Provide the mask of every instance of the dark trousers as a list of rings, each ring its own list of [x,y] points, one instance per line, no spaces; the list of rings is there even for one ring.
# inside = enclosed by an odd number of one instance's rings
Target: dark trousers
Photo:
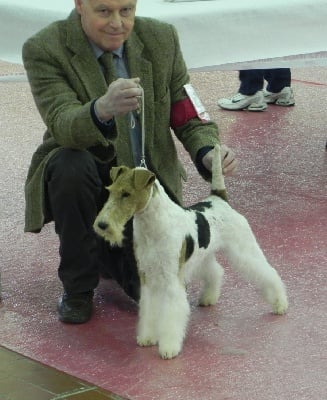
[[[280,92],[283,88],[291,85],[291,72],[289,68],[280,68],[278,69],[263,69],[243,70],[239,71],[240,87],[239,92],[244,95],[251,95],[255,94],[258,90],[262,90],[264,85],[264,80],[266,80],[268,84],[266,89],[271,92],[276,93]]]
[[[132,220],[128,223],[125,229],[126,239],[123,248],[113,248],[95,233],[93,229],[93,224],[98,213],[109,196],[105,187],[109,182],[109,165],[97,163],[89,152],[70,149],[61,149],[49,160],[45,175],[45,186],[48,211],[55,224],[55,230],[59,237],[60,245],[59,251],[60,259],[58,274],[65,291],[69,294],[81,293],[93,290],[98,284],[100,274],[109,275],[116,280],[128,295],[136,300],[139,300],[139,279],[133,251],[132,234]]]

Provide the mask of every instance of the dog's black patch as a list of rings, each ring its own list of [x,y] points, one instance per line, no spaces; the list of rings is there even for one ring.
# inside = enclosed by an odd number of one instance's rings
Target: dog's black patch
[[[191,235],[187,235],[185,238],[186,243],[185,260],[186,261],[191,257],[194,251],[194,241]]]
[[[196,222],[198,229],[198,241],[199,247],[207,248],[210,242],[210,227],[208,222],[204,215],[199,212],[196,212]]]
[[[203,212],[207,209],[211,208],[212,207],[212,203],[209,201],[203,201],[190,206],[184,209],[187,210],[191,210],[196,211]]]

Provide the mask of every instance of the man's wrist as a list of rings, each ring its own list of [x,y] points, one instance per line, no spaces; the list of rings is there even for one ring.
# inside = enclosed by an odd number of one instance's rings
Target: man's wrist
[[[206,178],[204,179],[211,179],[211,171],[207,169],[203,163],[203,158],[209,151],[213,149],[213,146],[203,146],[197,153],[195,163],[197,169],[202,176]]]
[[[109,118],[102,118],[104,117],[100,116],[100,113],[98,109],[98,103],[99,99],[96,99],[93,105],[94,107],[94,111],[95,115],[99,122],[103,123],[104,124],[108,124],[112,123],[114,117],[112,116],[107,117]]]
[[[115,123],[114,117],[113,117],[108,120],[103,120],[98,116],[95,105],[96,101],[95,99],[91,104],[91,110],[90,108],[92,118],[95,124],[105,136],[107,135],[110,130],[114,127]]]

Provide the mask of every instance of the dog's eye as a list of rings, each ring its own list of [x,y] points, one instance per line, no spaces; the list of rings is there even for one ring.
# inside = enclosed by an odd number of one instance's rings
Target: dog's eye
[[[122,198],[126,198],[130,196],[130,193],[128,192],[122,192],[121,196]]]

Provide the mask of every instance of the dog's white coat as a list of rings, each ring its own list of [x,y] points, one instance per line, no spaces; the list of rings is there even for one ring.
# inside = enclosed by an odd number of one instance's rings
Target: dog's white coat
[[[233,268],[241,273],[243,277],[260,289],[266,301],[271,304],[275,314],[284,314],[288,305],[285,288],[276,270],[269,265],[252,232],[245,218],[230,207],[228,203],[216,196],[210,196],[204,201],[210,201],[213,206],[202,212],[210,225],[211,237],[209,246],[205,249],[198,246],[197,239],[197,226],[195,220],[195,212],[187,211],[172,202],[158,181],[156,181],[156,192],[147,208],[142,213],[134,215],[135,252],[140,272],[145,274],[145,283],[141,288],[141,293],[137,341],[142,346],[158,344],[160,355],[164,358],[172,358],[180,352],[185,334],[190,311],[184,284],[196,278],[204,282],[200,300],[200,305],[214,305],[219,298],[223,275],[223,270],[216,260],[215,252],[222,251]],[[191,235],[195,240],[194,253],[180,270],[179,261],[181,247],[186,235]]]
[[[198,247],[198,228],[195,211],[183,208],[172,202],[162,186],[156,178],[145,188],[149,196],[144,196],[143,188],[144,207],[141,212],[132,211],[134,231],[134,248],[141,280],[141,295],[139,305],[139,317],[137,331],[137,343],[141,346],[158,345],[161,358],[169,359],[178,355],[182,348],[190,313],[185,284],[194,279],[201,280],[203,285],[199,303],[204,306],[216,304],[219,297],[223,280],[223,269],[216,259],[216,254],[219,250],[225,255],[230,265],[248,281],[252,282],[261,292],[264,298],[272,307],[273,313],[284,314],[288,307],[288,302],[285,287],[277,272],[268,262],[257,242],[247,220],[237,212],[225,201],[215,195],[211,195],[202,202],[212,203],[201,212],[210,225],[210,241],[207,247]],[[113,243],[118,243],[126,220],[117,221],[117,208],[119,204],[113,191],[109,197],[113,197],[100,213],[95,222],[95,230]],[[194,239],[194,250],[190,258],[185,260],[183,249],[187,235]],[[97,227],[100,221],[106,221],[109,225],[107,233]],[[133,173],[138,174],[138,168]],[[112,219],[113,225],[109,227]]]

